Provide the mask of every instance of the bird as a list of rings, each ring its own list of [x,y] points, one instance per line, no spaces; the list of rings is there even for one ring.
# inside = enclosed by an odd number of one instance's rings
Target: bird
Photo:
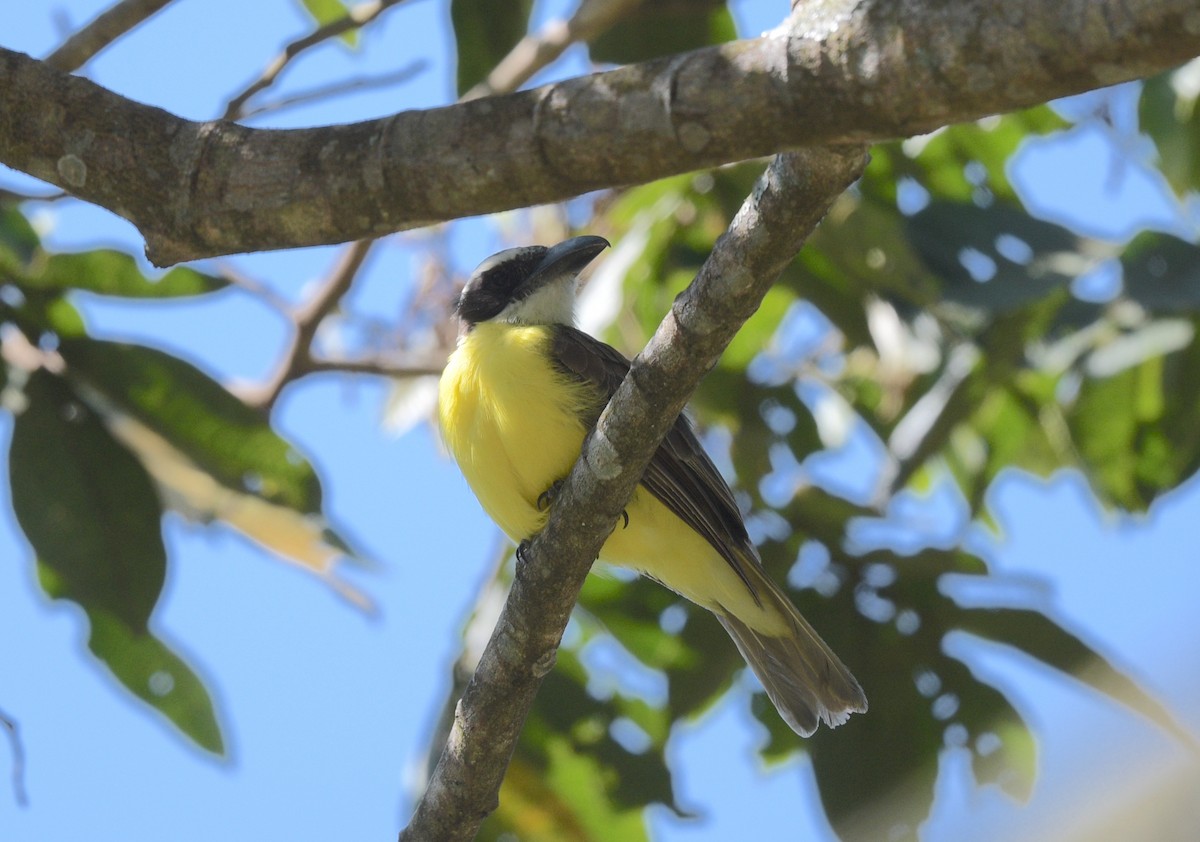
[[[610,245],[603,237],[582,234],[551,246],[533,245],[505,249],[485,259],[469,277],[454,306],[460,325],[459,339],[439,382],[438,417],[442,439],[487,515],[519,546],[544,528],[554,493],[578,459],[584,440],[629,369],[630,361],[613,348],[573,326],[579,273]],[[686,414],[681,414],[657,449],[631,499],[599,553],[600,561],[637,571],[714,614],[732,638],[785,722],[799,735],[809,737],[823,721],[830,728],[844,723],[853,712],[866,712],[868,703],[859,683],[765,571],[732,492],[695,435]]]

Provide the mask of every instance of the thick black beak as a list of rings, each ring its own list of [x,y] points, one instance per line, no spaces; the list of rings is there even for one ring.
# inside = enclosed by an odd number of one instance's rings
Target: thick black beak
[[[524,285],[530,288],[536,288],[553,279],[564,275],[577,273],[585,267],[602,251],[611,245],[605,238],[593,235],[583,235],[566,240],[550,248],[535,268]]]

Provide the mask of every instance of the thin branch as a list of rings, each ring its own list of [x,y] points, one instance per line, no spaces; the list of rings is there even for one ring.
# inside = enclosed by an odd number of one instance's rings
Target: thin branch
[[[288,44],[281,53],[272,60],[256,80],[230,100],[221,119],[233,121],[246,116],[245,105],[251,97],[273,84],[284,69],[298,56],[305,51],[351,30],[365,26],[391,7],[399,4],[402,0],[376,0],[376,2],[363,3],[351,8],[345,16],[319,27],[311,33]]]
[[[11,190],[4,188],[0,188],[0,203],[19,202],[55,202],[67,198],[73,198],[71,195],[63,191],[57,191],[45,194],[28,194]]]
[[[25,759],[23,744],[20,738],[18,726],[15,720],[0,709],[0,724],[8,733],[12,756],[12,769],[11,776],[14,795],[17,804],[22,807],[27,806],[28,802],[27,794],[24,783]]]
[[[312,342],[321,323],[338,305],[353,283],[367,256],[374,241],[360,240],[346,247],[333,270],[317,291],[299,308],[292,313],[293,334],[288,349],[273,375],[261,389],[243,398],[247,404],[263,410],[269,410],[288,383],[311,371],[313,360],[311,350]]]
[[[121,0],[72,35],[44,60],[48,65],[63,72],[71,72],[81,67],[104,48],[149,18],[169,4],[172,0]]]
[[[267,384],[259,389],[241,393],[243,400],[251,406],[268,412],[289,384],[307,375],[326,372],[394,377],[405,377],[440,374],[450,351],[445,348],[419,358],[391,355],[385,358],[321,359],[314,357],[311,344],[321,322],[337,305],[350,288],[357,273],[378,240],[368,239],[352,243],[327,282],[302,311],[293,315],[294,334],[284,358]],[[269,301],[275,300],[273,294],[258,284],[262,296]],[[249,290],[254,282],[239,277],[240,286]]]
[[[545,530],[534,539],[518,566],[510,595],[475,674],[457,707],[447,744],[409,826],[400,834],[401,841],[473,839],[482,820],[496,807],[500,784],[539,684],[553,666],[561,636],[591,564],[628,501],[653,452],[699,382],[799,248],[836,196],[861,174],[866,162],[865,149],[859,147],[837,150],[817,149],[777,156],[716,246],[694,282],[679,298],[605,410],[557,498]]]
[[[196,123],[130,101],[77,76],[65,75],[21,54],[0,49],[0,115],[38,114],[38,119],[0,119],[0,161],[118,213],[140,227],[150,259],[159,265],[227,253],[345,242],[465,216],[560,200],[605,187],[634,184],[804,146],[856,143],[909,135],[1141,77],[1178,65],[1200,52],[1196,0],[955,0],[828,0],[799,4],[789,23],[759,37],[571,79],[536,89],[345,125],[298,130],[256,129],[229,122]]]
[[[434,375],[439,375],[444,368],[449,354],[448,348],[437,352],[422,354],[390,354],[360,358],[314,358],[309,360],[305,374],[327,373],[358,374],[395,378]]]
[[[394,72],[373,76],[358,77],[342,80],[328,85],[310,88],[281,99],[261,105],[244,113],[241,118],[246,119],[298,105],[311,103],[350,92],[374,89],[400,84],[410,80],[427,68],[428,64],[423,60],[418,60]]]
[[[642,0],[584,0],[568,21],[556,20],[548,22],[539,33],[527,35],[495,66],[484,81],[478,84],[463,96],[464,101],[516,90],[535,74],[555,60],[571,45],[580,41],[587,41],[600,34],[641,4]]]
[[[217,270],[220,277],[231,285],[257,298],[272,309],[290,319],[293,308],[290,302],[266,284],[251,276],[246,274],[230,261],[218,261]]]

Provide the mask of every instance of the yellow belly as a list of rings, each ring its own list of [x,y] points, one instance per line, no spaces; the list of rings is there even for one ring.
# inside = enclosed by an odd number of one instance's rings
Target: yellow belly
[[[537,509],[537,499],[556,481],[565,477],[578,457],[587,431],[579,419],[580,408],[598,399],[589,388],[562,375],[548,362],[549,327],[485,323],[477,325],[454,352],[442,377],[439,396],[439,417],[443,438],[485,511],[515,543],[531,537],[542,529],[548,514]],[[599,554],[602,561],[642,572],[703,607],[744,617],[754,628],[770,633],[782,627],[782,617],[757,605],[744,584],[710,544],[640,485],[628,507],[629,526],[620,521]]]
[[[579,454],[586,431],[574,409],[586,397],[583,387],[570,381],[551,367],[545,348],[552,336],[545,326],[518,327],[504,324],[484,323],[476,326],[451,357],[440,382],[439,415],[443,439],[486,512],[513,541],[519,542],[541,531],[547,515],[537,509],[538,496],[569,472]]]

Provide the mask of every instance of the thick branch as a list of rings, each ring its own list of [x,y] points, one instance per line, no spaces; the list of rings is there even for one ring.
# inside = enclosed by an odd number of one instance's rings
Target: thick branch
[[[226,253],[350,241],[443,220],[557,200],[600,188],[650,181],[664,176],[801,147],[905,136],[1152,74],[1200,53],[1200,8],[1191,0],[829,0],[800,4],[785,28],[761,37],[565,81],[544,88],[348,125],[299,130],[261,130],[221,122],[196,123],[138,104],[20,54],[0,50],[0,161],[130,218],[146,237],[148,254],[158,264]]]
[[[510,595],[476,672],[458,706],[445,749],[402,840],[465,840],[473,838],[483,818],[495,808],[500,784],[527,713],[544,675],[552,668],[562,634],[589,568],[629,499],[652,454],[693,391],[834,200],[861,173],[867,159],[861,147],[838,151],[814,150],[778,156],[760,180],[690,287],[681,295],[608,406],[556,500],[546,529],[534,540],[516,574]]]

